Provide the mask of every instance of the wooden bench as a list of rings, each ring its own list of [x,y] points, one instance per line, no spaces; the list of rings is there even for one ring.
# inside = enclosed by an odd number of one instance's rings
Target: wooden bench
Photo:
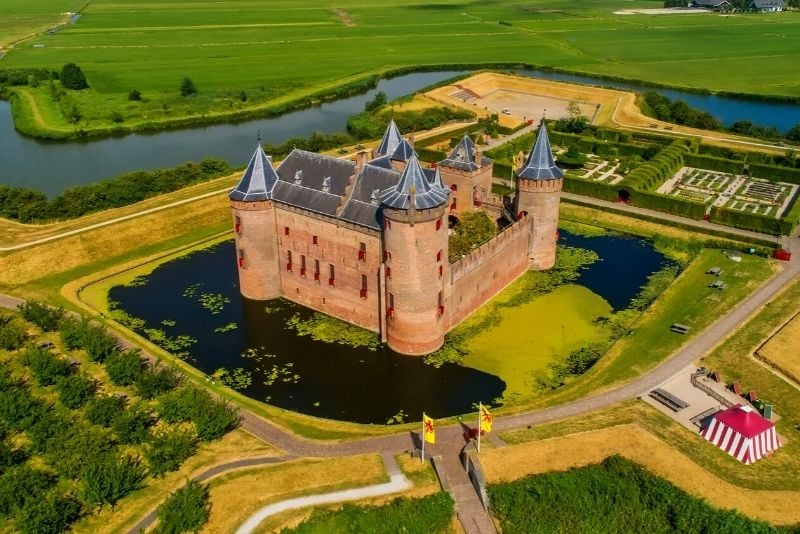
[[[674,411],[677,412],[688,407],[689,404],[666,391],[660,388],[652,390],[649,394],[650,397],[658,401]]]

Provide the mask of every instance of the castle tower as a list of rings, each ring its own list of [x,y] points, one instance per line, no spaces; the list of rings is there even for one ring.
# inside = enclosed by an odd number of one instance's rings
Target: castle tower
[[[229,194],[235,234],[240,291],[244,297],[255,300],[269,300],[280,296],[280,275],[274,204],[271,197],[272,188],[278,178],[269,158],[264,152],[259,139],[258,146],[238,184]]]
[[[385,257],[384,269],[386,293],[385,297],[387,321],[386,329],[388,345],[394,350],[403,354],[422,355],[435,351],[443,344],[447,321],[445,315],[445,282],[449,276],[449,264],[447,260],[448,230],[446,211],[449,191],[442,183],[438,172],[429,182],[416,157],[412,153],[397,185],[383,191],[381,197],[384,226],[383,234]]]
[[[517,191],[515,201],[515,208],[519,217],[525,216],[533,218],[533,228],[529,245],[529,259],[530,269],[543,270],[554,267],[555,261],[560,195],[563,183],[563,172],[556,165],[553,157],[545,122],[543,117],[540,125],[536,142],[523,167],[517,174]]]
[[[444,182],[452,191],[449,212],[456,214],[474,210],[479,207],[487,200],[491,190],[493,163],[491,159],[484,157],[481,150],[477,148],[471,138],[465,135],[453,149],[447,158],[438,163]]]
[[[378,146],[374,150],[372,156],[374,158],[381,156],[392,156],[399,145],[402,143],[403,139],[397,126],[393,118],[388,125],[381,141]]]

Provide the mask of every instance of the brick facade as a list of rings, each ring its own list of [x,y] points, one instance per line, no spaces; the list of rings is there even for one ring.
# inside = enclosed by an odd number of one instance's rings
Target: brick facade
[[[473,172],[443,166],[439,168],[443,181],[451,190],[451,194],[448,209],[449,213],[456,215],[468,211],[474,210],[482,203],[486,201],[491,193],[491,188],[493,165],[489,164]]]
[[[525,212],[527,217],[532,218],[533,224],[529,247],[529,260],[530,268],[534,270],[546,270],[555,266],[560,195],[564,179],[548,180],[532,180],[518,179],[517,183],[518,193],[516,204],[517,213]]]

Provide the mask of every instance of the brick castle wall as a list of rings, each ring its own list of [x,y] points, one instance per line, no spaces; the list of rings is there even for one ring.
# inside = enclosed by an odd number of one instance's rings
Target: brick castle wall
[[[451,277],[448,293],[449,310],[448,321],[448,330],[452,329],[521,275],[529,268],[528,247],[533,221],[528,217],[509,226],[501,233],[451,265]]]
[[[277,248],[275,237],[275,207],[271,201],[255,202],[240,202],[232,201],[231,204],[239,274],[240,292],[244,297],[255,300],[270,300],[280,296],[280,289]]]
[[[448,203],[449,211],[455,214],[475,209],[473,199],[473,191],[478,192],[478,197],[481,201],[485,201],[491,193],[491,186],[493,165],[491,164],[485,166],[473,173],[444,166],[439,167],[443,182],[451,189],[451,196]],[[455,209],[451,208],[455,201]],[[457,187],[453,190],[453,185]]]
[[[551,180],[530,180],[518,179],[518,213],[524,211],[528,213],[527,217],[533,219],[533,229],[529,246],[530,252],[530,268],[534,270],[546,270],[551,268],[555,265],[557,240],[556,239],[558,223],[560,195],[563,179]]]

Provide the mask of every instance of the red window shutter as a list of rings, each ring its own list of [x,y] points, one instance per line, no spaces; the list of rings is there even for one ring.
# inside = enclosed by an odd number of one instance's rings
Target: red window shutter
[[[329,286],[335,286],[335,279],[333,278],[329,278],[328,281]]]
[[[284,234],[285,236],[289,236],[290,234],[290,230],[288,226],[285,226],[284,229]]]
[[[391,278],[391,267],[387,266],[385,269],[386,276],[387,278]]]
[[[360,292],[360,296],[362,299],[366,299],[367,297],[367,289],[361,289]]]
[[[286,266],[286,270],[288,271],[292,271],[292,263],[287,263]]]
[[[442,258],[442,250],[440,250],[437,252],[437,256],[436,258],[437,262],[441,262]]]
[[[442,278],[443,274],[443,266],[440,265],[438,268],[438,277],[441,278]]]
[[[436,229],[437,231],[441,229],[442,225],[442,220],[440,219],[439,218],[436,222]]]

